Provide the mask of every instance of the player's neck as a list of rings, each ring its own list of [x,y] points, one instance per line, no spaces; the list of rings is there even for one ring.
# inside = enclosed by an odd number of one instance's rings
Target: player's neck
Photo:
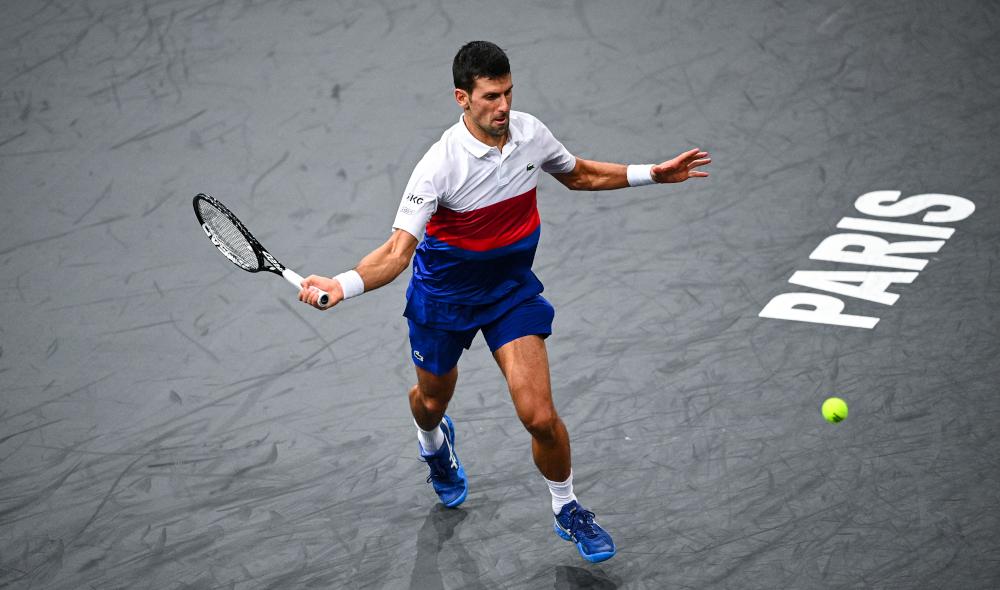
[[[468,118],[463,115],[462,119],[463,123],[472,136],[482,143],[502,151],[508,139],[509,133],[505,133],[500,136],[495,136],[487,133],[474,124],[470,124]]]

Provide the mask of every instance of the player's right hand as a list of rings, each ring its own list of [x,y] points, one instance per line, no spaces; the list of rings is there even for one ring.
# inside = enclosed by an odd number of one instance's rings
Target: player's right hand
[[[340,283],[332,278],[315,275],[310,275],[303,280],[298,298],[301,301],[321,310],[331,308],[343,300],[343,291]],[[320,291],[324,291],[330,295],[329,304],[325,307],[321,307],[318,303],[320,295]]]

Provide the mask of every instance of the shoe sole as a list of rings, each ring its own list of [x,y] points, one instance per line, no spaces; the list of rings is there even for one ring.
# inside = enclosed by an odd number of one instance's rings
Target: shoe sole
[[[449,503],[442,502],[443,506],[447,508],[454,508],[458,506],[463,503],[466,499],[468,494],[468,485],[460,496],[454,500]]]
[[[582,558],[591,563],[597,563],[605,561],[616,555],[616,551],[595,553],[596,554],[585,554],[582,543],[578,542],[574,542]],[[567,541],[573,542],[572,536],[561,528],[554,521],[553,525],[553,529],[559,537]]]

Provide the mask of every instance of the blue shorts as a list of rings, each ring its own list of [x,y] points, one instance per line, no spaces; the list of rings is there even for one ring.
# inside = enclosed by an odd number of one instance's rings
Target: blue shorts
[[[425,326],[408,319],[412,358],[415,365],[436,375],[444,375],[455,367],[464,349],[469,349],[477,332],[481,330],[491,352],[518,338],[529,335],[538,335],[544,338],[551,334],[554,310],[551,304],[539,294],[512,308],[495,321],[475,328],[459,331],[451,331]]]

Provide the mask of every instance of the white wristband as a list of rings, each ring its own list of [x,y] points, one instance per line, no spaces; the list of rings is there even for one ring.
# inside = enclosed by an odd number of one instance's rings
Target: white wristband
[[[627,165],[627,176],[628,184],[633,187],[654,184],[657,182],[652,178],[651,170],[654,165]]]
[[[365,290],[365,286],[363,280],[358,272],[354,270],[345,272],[332,277],[340,283],[344,296],[345,300],[362,294]]]

